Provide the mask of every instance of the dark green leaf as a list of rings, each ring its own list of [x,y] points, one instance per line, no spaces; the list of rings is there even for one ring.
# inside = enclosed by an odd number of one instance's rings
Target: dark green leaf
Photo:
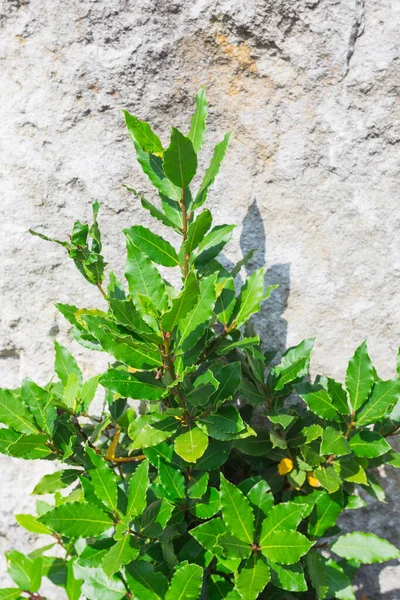
[[[24,435],[18,438],[19,439],[8,447],[8,453],[12,456],[27,459],[37,459],[44,458],[51,454],[51,449],[46,445],[47,441],[47,436],[44,434],[34,434],[30,435]]]
[[[163,498],[153,502],[147,507],[142,516],[141,519],[142,534],[149,537],[157,537],[161,535],[171,517],[174,507],[169,501]]]
[[[209,444],[206,450],[202,456],[197,460],[196,465],[196,469],[204,470],[209,471],[220,468],[227,460],[229,456],[231,448],[231,442],[221,442],[217,440],[209,440]]]
[[[400,379],[395,380],[379,381],[374,385],[371,396],[357,414],[356,419],[356,425],[359,426],[366,425],[380,421],[388,415],[396,404],[400,396]]]
[[[187,235],[187,239],[184,246],[184,251],[186,255],[190,255],[193,251],[202,241],[205,235],[210,228],[212,221],[212,217],[210,211],[206,209],[196,217],[196,218],[189,226]]]
[[[125,565],[136,559],[139,554],[140,546],[131,535],[127,534],[120,539],[105,555],[102,562],[102,567],[107,576],[110,577],[120,570],[121,566]]]
[[[220,225],[214,227],[203,239],[199,245],[197,255],[195,261],[195,267],[198,268],[207,264],[220,253],[224,246],[228,243],[231,238],[233,229],[237,226],[233,225]]]
[[[145,227],[139,225],[131,227],[128,229],[124,229],[124,233],[128,239],[150,258],[155,263],[168,267],[172,267],[179,266],[179,260],[175,250],[172,245],[161,237]]]
[[[49,392],[40,387],[28,378],[25,378],[22,384],[21,391],[22,399],[25,405],[28,406],[30,412],[33,416],[39,428],[50,436],[53,434],[57,410],[55,405],[51,404],[51,396]]]
[[[199,285],[196,277],[194,273],[190,272],[187,278],[186,277],[184,288],[178,296],[172,300],[171,308],[162,316],[162,327],[165,331],[172,332],[175,326],[193,309],[197,302],[199,291]]]
[[[199,286],[199,294],[196,305],[184,318],[180,320],[178,331],[179,333],[179,347],[184,352],[190,349],[200,339],[208,325],[213,314],[213,309],[216,299],[216,289],[215,291],[216,273],[202,279]]]
[[[130,373],[126,371],[114,369],[108,369],[100,378],[99,383],[104,387],[124,397],[143,400],[160,400],[165,392],[165,387],[162,382],[151,375],[146,373]]]
[[[73,373],[75,374],[79,382],[82,383],[82,374],[80,369],[72,355],[69,350],[64,347],[55,340],[55,371],[65,387],[67,385],[69,376]]]
[[[178,501],[185,498],[185,480],[183,474],[176,469],[160,460],[158,467],[159,476],[168,498],[174,501]]]
[[[322,455],[331,455],[339,456],[349,454],[351,451],[349,444],[341,432],[336,429],[332,427],[328,426],[323,430],[322,437],[321,447],[320,451]]]
[[[130,293],[137,308],[140,312],[141,306],[138,300],[138,294],[146,295],[159,310],[163,309],[166,305],[167,300],[164,282],[159,272],[147,255],[143,252],[127,237],[126,239],[127,253],[127,260],[125,274],[128,283]]]
[[[133,141],[136,141],[145,152],[159,156],[162,156],[163,152],[163,148],[159,137],[153,132],[149,123],[140,120],[136,117],[124,110],[125,120],[128,131]]]
[[[327,530],[335,525],[337,520],[343,509],[342,506],[343,505],[342,494],[339,492],[333,494],[324,493],[319,496],[316,501],[313,512],[311,514],[308,527],[308,533],[315,537],[322,537]]]
[[[149,461],[145,459],[137,468],[130,478],[129,483],[128,500],[126,512],[126,515],[132,518],[140,516],[143,512],[146,506],[146,496],[149,483],[148,471],[149,469]]]
[[[253,555],[246,562],[239,573],[235,575],[235,586],[243,600],[256,600],[271,578],[270,570],[261,557]]]
[[[129,588],[133,592],[134,596],[141,600],[161,600],[164,598],[168,588],[168,581],[163,574],[154,572],[151,564],[147,562],[137,560],[128,565],[126,569],[126,576]]]
[[[305,558],[307,568],[310,579],[312,584],[315,589],[318,600],[323,600],[325,597],[328,590],[328,584],[326,575],[324,567],[325,559],[316,551],[312,549]]]
[[[194,537],[204,548],[210,552],[215,553],[214,547],[218,540],[219,536],[227,532],[226,526],[221,518],[214,518],[194,528],[189,531],[190,535]]]
[[[333,405],[340,414],[346,415],[350,414],[350,409],[347,394],[343,388],[341,384],[330,378],[327,378],[327,385],[328,393],[331,399]]]
[[[128,430],[129,436],[133,439],[132,450],[145,448],[157,445],[172,436],[176,431],[179,425],[177,420],[164,413],[150,413],[141,416],[131,423]]]
[[[38,433],[38,429],[34,423],[33,418],[28,410],[22,402],[21,398],[17,394],[5,389],[0,389],[0,422],[21,433],[34,434]]]
[[[165,596],[165,600],[196,600],[199,598],[203,581],[203,569],[199,566],[195,564],[188,564],[180,567],[176,570],[173,576],[167,592]]]
[[[331,399],[326,390],[321,385],[312,385],[309,383],[304,383],[297,386],[297,391],[299,395],[306,403],[312,411],[320,417],[326,419],[341,422],[341,419],[336,409],[332,404]]]
[[[87,456],[91,461],[87,463],[86,470],[92,482],[95,494],[102,503],[114,512],[117,510],[117,479],[113,470],[109,467],[107,462],[92,449],[88,446],[86,449]]]
[[[314,338],[310,338],[304,340],[296,346],[289,348],[283,355],[280,363],[271,371],[276,381],[274,385],[274,390],[282,390],[284,386],[297,380],[305,376],[308,372],[310,361],[310,355],[314,345],[315,340]]]
[[[267,561],[271,569],[272,583],[277,587],[292,592],[303,592],[308,590],[302,567],[300,563],[282,566],[271,561]],[[308,552],[306,559],[309,555]]]
[[[358,431],[350,438],[350,445],[351,449],[357,456],[369,458],[375,458],[380,456],[389,451],[391,447],[382,435],[377,432],[368,430],[367,429]]]

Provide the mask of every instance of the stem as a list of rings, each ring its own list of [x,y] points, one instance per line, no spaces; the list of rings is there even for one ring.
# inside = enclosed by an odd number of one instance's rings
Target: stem
[[[107,299],[107,295],[102,286],[100,282],[98,281],[96,284],[97,287],[102,295],[104,299]]]
[[[174,365],[171,356],[169,344],[169,332],[162,332],[163,339],[164,353],[164,357],[166,361],[168,370],[170,374],[173,381],[177,380],[176,379],[176,375]],[[172,390],[174,394],[178,398],[180,405],[183,410],[186,410],[186,404],[183,396],[179,386],[175,386]]]
[[[355,417],[355,413],[354,411],[351,415],[351,417],[350,422],[349,422],[345,433],[344,436],[347,439],[349,436],[353,428],[354,424]]]
[[[143,460],[146,458],[144,455],[135,455],[137,456],[121,457],[113,457],[112,459],[105,457],[105,459],[109,461],[117,464],[121,463],[136,462]]]

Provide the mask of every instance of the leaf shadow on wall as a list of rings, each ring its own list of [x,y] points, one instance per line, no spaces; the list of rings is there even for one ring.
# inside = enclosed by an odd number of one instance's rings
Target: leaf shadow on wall
[[[273,291],[269,299],[263,303],[259,314],[255,315],[253,319],[257,332],[260,336],[264,350],[276,350],[278,358],[286,350],[288,323],[283,316],[287,308],[290,291],[290,263],[277,263],[267,269],[265,275],[265,290],[269,285],[279,284],[278,288]],[[267,255],[266,249],[267,243],[263,219],[256,200],[253,200],[243,221],[243,226],[240,241],[240,246],[244,256],[251,248],[256,250],[252,258],[246,266],[247,276],[260,267],[265,266]]]

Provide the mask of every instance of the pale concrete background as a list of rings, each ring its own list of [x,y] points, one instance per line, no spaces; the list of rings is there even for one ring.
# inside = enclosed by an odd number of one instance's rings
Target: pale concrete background
[[[399,153],[400,129],[399,75],[400,5],[398,0],[131,0],[0,0],[0,49],[1,253],[0,360],[1,386],[16,386],[25,375],[44,383],[52,374],[54,336],[74,350],[87,376],[105,367],[105,357],[87,352],[68,338],[68,327],[53,305],[55,301],[101,307],[103,302],[75,270],[61,249],[28,235],[29,226],[62,238],[70,231],[73,219],[88,219],[93,199],[102,202],[100,218],[108,263],[121,274],[124,261],[123,227],[139,222],[149,224],[149,217],[119,184],[125,181],[146,192],[148,185],[135,162],[133,148],[125,132],[120,108],[125,108],[154,124],[167,144],[169,124],[187,130],[195,91],[205,83],[210,101],[209,136],[201,163],[206,165],[213,144],[229,129],[234,134],[221,174],[209,197],[217,224],[226,221],[238,224],[225,258],[235,263],[247,248],[259,249],[250,268],[266,264],[267,282],[282,284],[257,321],[267,347],[284,347],[311,336],[317,336],[312,371],[342,377],[353,350],[367,336],[372,357],[382,378],[394,376],[396,350],[399,345],[400,255]],[[14,524],[13,513],[31,510],[34,500],[29,494],[38,478],[50,466],[2,458],[0,549],[27,549],[29,540]],[[400,478],[388,470],[389,504],[383,509],[374,503],[351,527],[365,527],[400,544],[398,497]],[[400,599],[398,565],[363,569],[359,582],[369,598]]]

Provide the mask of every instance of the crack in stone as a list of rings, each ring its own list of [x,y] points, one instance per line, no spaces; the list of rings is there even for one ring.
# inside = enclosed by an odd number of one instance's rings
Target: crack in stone
[[[358,38],[362,35],[364,31],[365,19],[365,0],[356,0],[355,9],[355,17],[353,22],[349,40],[348,43],[348,49],[346,59],[346,69],[345,74],[343,78],[345,78],[349,72],[351,65],[352,58],[354,54]]]

